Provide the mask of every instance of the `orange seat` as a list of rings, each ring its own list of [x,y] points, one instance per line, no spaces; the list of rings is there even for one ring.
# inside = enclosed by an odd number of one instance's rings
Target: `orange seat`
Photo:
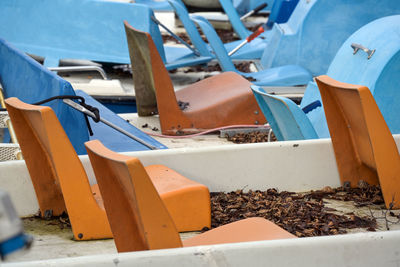
[[[104,200],[104,204],[109,220],[118,252],[122,252],[191,246],[275,239],[294,238],[296,237],[270,221],[261,218],[250,218],[219,227],[189,239],[182,242],[169,212],[165,206],[141,162],[136,158],[118,154],[104,147],[100,141],[95,140],[85,143],[91,163],[95,171],[102,196]]]
[[[80,240],[112,238],[112,234],[97,185],[90,186],[86,173],[74,149],[52,109],[50,107],[25,104],[16,98],[10,98],[6,100],[7,109],[11,118],[26,163],[29,171],[39,204],[42,215],[46,214],[60,215],[67,210],[75,239]],[[176,222],[179,231],[188,231],[199,230],[205,227],[209,227],[211,222],[209,190],[205,186],[192,181],[180,175],[167,167],[160,165],[146,167],[157,189]],[[190,220],[186,218],[191,216],[196,219]]]
[[[132,28],[126,21],[125,26],[132,66],[137,108],[139,116],[147,116],[159,113],[162,133],[171,135],[191,133],[222,126],[242,124],[263,124],[267,121],[259,108],[250,87],[251,83],[235,72],[227,72],[206,79],[188,86],[175,93],[172,82],[150,35]],[[183,109],[179,107],[178,100],[189,105]]]
[[[318,76],[316,80],[321,93],[322,99],[340,176],[342,182],[350,182],[351,186],[356,186],[361,179],[371,184],[380,184],[384,199],[387,208],[400,208],[400,156],[392,135],[370,91],[367,87],[338,82],[327,76]]]

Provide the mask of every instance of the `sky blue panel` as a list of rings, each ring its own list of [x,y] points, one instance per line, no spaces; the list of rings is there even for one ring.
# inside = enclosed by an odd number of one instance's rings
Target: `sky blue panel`
[[[123,22],[125,20],[136,29],[150,33],[165,64],[167,69],[172,69],[171,64],[175,67],[194,65],[208,61],[209,58],[198,59],[188,47],[163,46],[162,36],[157,24],[150,19],[155,13],[146,5],[96,0],[0,0],[0,36],[13,44],[19,49],[28,53],[44,57],[46,66],[56,66],[60,59],[86,59],[95,61],[125,64],[129,64],[130,62]]]
[[[339,81],[354,84],[367,86],[371,91],[392,133],[400,133],[400,122],[398,114],[400,114],[400,15],[396,16],[391,16],[376,20],[363,27],[353,34],[342,46],[339,50],[328,70],[327,75]],[[323,109],[319,109],[307,114],[320,137],[325,137],[330,136],[324,114]],[[314,83],[310,83],[306,90],[301,106],[303,107],[314,101],[321,99],[318,88]],[[370,59],[364,51],[360,50],[354,55],[353,52],[352,43],[360,44],[367,48],[376,50]]]
[[[364,25],[378,18],[391,15],[400,14],[400,5],[398,1],[388,0],[359,0],[355,1],[343,0],[300,0],[287,23],[279,24],[275,24],[272,30],[266,33],[266,37],[267,47],[264,52],[261,62],[264,68],[274,67],[291,64],[300,65],[307,69],[314,76],[324,74],[327,72],[329,65],[342,44],[351,34]]]

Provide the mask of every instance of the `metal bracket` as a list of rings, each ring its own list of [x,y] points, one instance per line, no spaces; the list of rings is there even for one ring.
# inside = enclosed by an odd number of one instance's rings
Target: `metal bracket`
[[[365,47],[360,44],[352,43],[351,46],[353,49],[353,55],[357,53],[360,49],[366,53],[367,53],[368,56],[367,59],[370,59],[376,50],[376,49],[371,50]]]
[[[47,68],[51,71],[64,72],[72,71],[70,72],[81,71],[98,71],[104,80],[108,80],[107,74],[106,73],[101,67],[97,66],[66,66],[64,67],[51,67]]]

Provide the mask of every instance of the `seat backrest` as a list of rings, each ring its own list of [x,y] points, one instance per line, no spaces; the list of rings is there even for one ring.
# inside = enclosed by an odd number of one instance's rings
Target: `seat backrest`
[[[162,38],[159,28],[151,19],[153,12],[148,6],[137,4],[98,0],[42,0],[38,1],[24,0],[1,0],[0,5],[0,36],[13,44],[19,49],[28,53],[45,57],[45,66],[52,66],[58,64],[58,60],[63,58],[86,59],[96,61],[129,64],[128,50],[122,25],[123,20],[127,20],[132,25],[139,29],[150,33],[156,44],[162,59],[165,60]]]
[[[199,32],[196,27],[196,26],[190,18],[189,13],[181,0],[168,0],[168,1],[173,8],[175,12],[178,16],[184,27],[192,43],[198,50],[202,56],[211,56],[211,54],[208,49],[207,45],[201,37]]]
[[[63,95],[76,95],[70,83],[66,81],[54,73],[49,71],[30,57],[12,47],[8,42],[0,39],[0,82],[3,88],[4,94],[6,98],[12,97],[16,97],[22,101],[28,103],[34,103],[54,96]],[[79,112],[63,104],[62,100],[55,100],[45,104],[52,108],[63,126],[74,147],[78,154],[85,154],[83,143],[89,140],[89,136],[83,115]],[[81,129],[79,132],[75,129]]]
[[[136,158],[118,154],[104,147],[100,141],[95,140],[85,143],[87,151],[96,176],[114,238],[119,253],[122,252],[157,249],[182,247],[182,243],[174,223],[170,215],[143,166],[140,161]]]
[[[35,189],[42,215],[48,210],[52,210],[52,215],[59,215],[65,210],[64,201],[68,204],[67,197],[77,198],[81,197],[81,192],[87,190],[91,191],[89,183],[84,169],[74,149],[51,107],[30,105],[23,102],[16,98],[8,98],[5,102],[19,143]],[[62,183],[63,190],[72,187],[69,191],[76,192],[71,196],[64,193],[64,199],[60,187],[60,183]]]
[[[232,0],[219,0],[219,1],[221,5],[228,17],[232,26],[235,31],[239,36],[242,39],[244,39],[252,33],[245,27],[243,23],[240,19],[240,17],[232,2]]]
[[[214,52],[217,59],[220,64],[221,68],[224,72],[228,71],[232,71],[237,72],[236,67],[235,67],[226,50],[224,45],[215,30],[209,22],[204,17],[196,15],[191,15],[190,17],[201,29],[207,38],[208,41]]]
[[[252,85],[251,87],[258,103],[261,109],[268,121],[278,141],[280,141],[310,139],[317,139],[318,137],[313,127],[304,112],[291,100],[283,97],[268,94],[262,91],[260,87]]]
[[[139,31],[133,28],[125,21],[125,27],[127,35],[130,56],[131,56],[133,74],[134,80],[137,109],[139,114],[148,115],[154,114],[156,106],[157,108],[160,119],[161,126],[163,129],[163,114],[171,113],[176,115],[177,120],[182,119],[181,116],[182,112],[179,107],[174,90],[172,82],[156,48],[151,36],[146,32]],[[141,100],[144,103],[142,108]]]
[[[331,136],[337,163],[342,182],[349,181],[352,186],[356,186],[359,180],[363,180],[371,184],[377,184],[379,179],[382,190],[386,206],[388,207],[393,202],[398,209],[400,206],[400,157],[396,145],[388,127],[371,93],[367,87],[338,82],[327,76],[319,76],[316,79],[322,98],[329,129]]]

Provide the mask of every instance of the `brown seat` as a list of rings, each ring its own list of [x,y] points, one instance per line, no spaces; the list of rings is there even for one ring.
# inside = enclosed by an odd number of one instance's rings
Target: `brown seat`
[[[361,179],[371,184],[380,184],[385,201],[386,207],[400,208],[400,156],[392,135],[369,89],[364,86],[348,84],[339,82],[327,76],[319,76],[316,79],[321,95],[334,149],[337,164],[340,176],[342,182],[350,182],[351,186],[356,186]]]
[[[139,116],[147,116],[159,113],[162,133],[172,135],[190,133],[222,126],[242,124],[263,124],[267,121],[259,108],[250,87],[251,83],[238,74],[230,72],[220,74],[190,85],[183,89],[175,92],[171,80],[152,39],[148,33],[139,31],[133,28],[125,21],[125,26],[132,66],[137,107]],[[190,103],[185,109],[181,110],[178,101]]]
[[[219,227],[189,239],[182,242],[170,214],[165,206],[141,162],[136,158],[118,154],[104,147],[99,140],[85,142],[89,157],[98,179],[98,183],[104,200],[104,204],[109,220],[118,252],[170,248],[238,242],[291,238],[296,237],[270,221],[261,218],[250,218]]]
[[[112,238],[112,234],[97,185],[90,186],[86,173],[72,145],[53,111],[50,107],[30,105],[22,102],[16,98],[10,98],[6,100],[7,109],[11,118],[26,163],[29,171],[39,204],[42,216],[49,210],[54,215],[60,215],[67,210],[75,239],[80,240]],[[205,186],[190,180],[162,165],[154,165],[146,167],[156,187],[176,223],[179,231],[189,231],[198,230],[211,225],[209,191]],[[187,220],[188,216],[193,216],[194,220]],[[186,191],[182,192],[181,187],[186,187]]]

